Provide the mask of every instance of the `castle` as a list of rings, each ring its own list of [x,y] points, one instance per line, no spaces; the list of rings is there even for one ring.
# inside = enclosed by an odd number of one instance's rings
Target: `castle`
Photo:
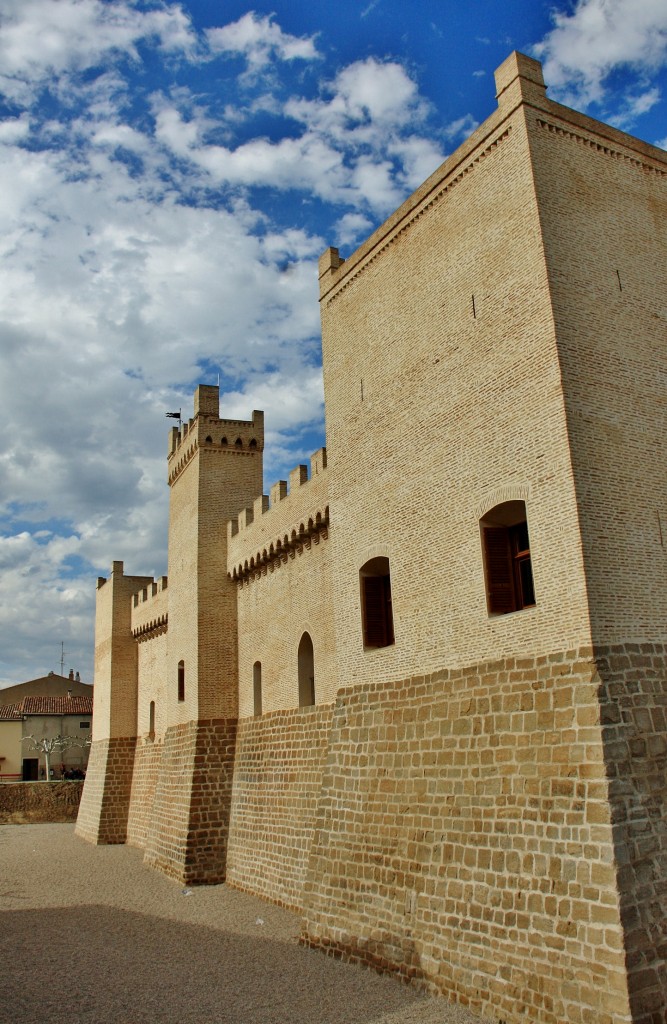
[[[667,153],[547,99],[540,63],[514,52],[496,72],[498,108],[436,172],[346,261],[332,247],[319,260],[327,446],[262,495],[263,415],[241,422],[220,418],[218,388],[198,387],[192,419],[170,433],[169,578],[128,577],[119,561],[97,590],[94,739],[77,829],[88,841],[139,845],[147,863],[186,883],[226,882],[302,912],[304,943],[403,975],[505,1024],[656,1024],[667,1020],[667,476]]]

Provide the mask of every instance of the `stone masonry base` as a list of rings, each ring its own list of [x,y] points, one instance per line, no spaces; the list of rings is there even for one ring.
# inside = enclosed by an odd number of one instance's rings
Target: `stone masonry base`
[[[145,863],[187,884],[219,883],[225,880],[237,721],[233,720],[200,720],[168,729],[165,736],[155,789],[155,795],[145,845]]]
[[[340,691],[335,705],[267,714],[257,719],[203,721],[169,729],[161,744],[123,740],[93,746],[77,831],[96,842],[129,842],[145,848],[145,861],[184,883],[223,881],[304,913],[303,943],[394,973],[508,1024],[666,1024],[667,1012],[667,653],[663,647],[629,645],[594,651],[589,648],[500,661],[396,682],[365,685]]]
[[[91,748],[86,777],[77,820],[76,834],[90,842],[100,845],[126,843],[127,825],[136,740],[133,736],[94,741]]]

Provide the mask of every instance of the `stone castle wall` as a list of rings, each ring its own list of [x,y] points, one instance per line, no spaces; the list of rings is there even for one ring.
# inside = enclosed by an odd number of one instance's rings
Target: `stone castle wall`
[[[238,606],[238,674],[239,716],[243,718],[254,714],[253,683],[256,662],[261,666],[262,713],[293,708],[299,704],[297,658],[300,639],[306,631],[310,635],[314,650],[315,698],[317,704],[332,702],[339,687],[335,651],[331,556],[328,519],[328,481],[325,452],[321,449],[312,456],[310,478],[306,466],[298,466],[290,475],[289,488],[284,480],[271,487],[271,505],[265,496],[257,499],[253,509],[244,510],[230,524],[228,534],[228,568],[236,581]]]
[[[502,94],[498,111],[347,261],[323,260],[320,281],[331,527],[337,659],[341,684],[364,683],[474,663],[498,656],[529,655],[590,643],[587,596],[578,515],[538,206],[536,199],[524,110]],[[479,520],[498,503],[512,500],[526,502],[536,606],[512,615],[488,615]],[[362,649],[359,569],[376,555],[389,558],[396,644],[379,650]]]
[[[667,644],[644,643],[608,646],[595,649],[599,675],[599,698],[614,840],[633,1020],[637,1024],[655,1024],[664,1020],[667,994],[667,832]]]
[[[227,882],[294,910],[302,909],[303,892],[328,745],[333,708],[326,705],[272,713],[240,722],[238,731],[227,864]]]
[[[310,482],[300,467],[266,499],[261,493],[262,422],[220,421],[217,388],[198,389],[193,420],[171,436],[170,589],[116,570],[98,592],[96,671],[101,712],[78,824],[79,834],[98,842],[130,842],[145,849],[145,861],[180,881],[229,883],[304,912],[303,942],[402,975],[509,1024],[664,1024],[667,986],[667,736],[664,543],[664,311],[661,307],[667,165],[657,151],[548,101],[537,62],[514,54],[497,73],[499,108],[345,263],[330,249],[320,264],[329,471],[322,455]],[[480,521],[491,508],[505,502],[525,502],[536,601],[511,615],[488,612]],[[389,559],[395,644],[363,647],[359,569],[376,557]],[[299,708],[298,645],[305,631],[313,638],[316,707]],[[132,637],[128,599],[132,586],[148,589]],[[263,716],[254,718],[253,667],[261,663]],[[185,699],[177,699],[178,660],[185,661]],[[155,733],[148,726],[152,700],[156,702]]]
[[[129,805],[127,827],[127,843],[145,850],[153,825],[153,812],[158,781],[164,750],[163,742],[152,741],[146,737],[140,737],[137,741],[129,799]]]
[[[225,880],[236,735],[236,720],[201,720],[169,728],[166,733],[159,763],[149,824],[145,824],[145,862],[172,877],[189,884],[214,884]],[[138,824],[134,836],[139,837],[142,826]]]
[[[667,375],[665,268],[667,260],[667,154],[555,104],[528,113],[531,151],[543,233],[578,506],[593,641],[596,645],[663,640],[667,613],[667,482],[664,470],[667,435],[664,382]]]
[[[527,1019],[538,1024],[621,1024],[630,1021],[605,759],[600,730],[596,670],[590,649],[511,659],[384,684],[368,684],[341,692],[336,705],[305,890],[304,942],[414,979],[483,1013],[517,1024]]]

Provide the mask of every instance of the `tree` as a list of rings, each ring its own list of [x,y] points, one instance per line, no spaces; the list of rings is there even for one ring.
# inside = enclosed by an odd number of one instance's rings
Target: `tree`
[[[23,736],[23,741],[30,741],[31,745],[28,749],[31,751],[36,751],[44,755],[46,770],[46,778],[50,780],[50,758],[52,753],[58,750],[63,750],[68,749],[73,746],[86,746],[90,744],[90,740],[68,735],[58,735],[54,737],[35,738],[31,735]]]

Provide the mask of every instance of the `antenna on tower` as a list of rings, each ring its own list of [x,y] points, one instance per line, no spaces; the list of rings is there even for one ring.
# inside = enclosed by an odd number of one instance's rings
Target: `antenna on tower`
[[[65,662],[64,653],[64,641],[61,641],[61,649],[60,670],[61,668],[60,675],[64,675],[64,660]]]

